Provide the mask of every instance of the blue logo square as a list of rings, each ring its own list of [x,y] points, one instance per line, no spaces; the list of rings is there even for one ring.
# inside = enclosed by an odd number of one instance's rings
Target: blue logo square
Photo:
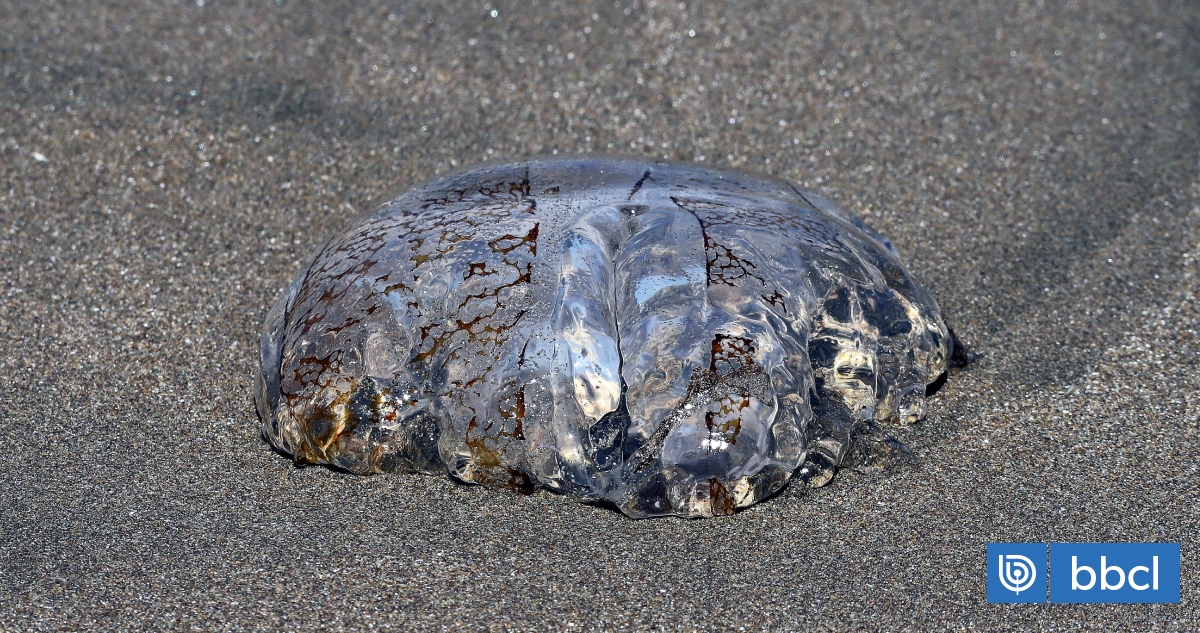
[[[1043,543],[989,543],[987,547],[988,564],[987,591],[987,603],[1047,603],[1047,545]]]
[[[1050,547],[1049,565],[1053,572],[1049,595],[1053,603],[1179,603],[1181,584],[1181,544],[1143,543],[1052,543]]]

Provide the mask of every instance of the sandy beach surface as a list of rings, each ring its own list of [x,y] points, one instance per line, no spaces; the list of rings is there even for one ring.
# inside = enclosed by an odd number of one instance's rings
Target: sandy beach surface
[[[4,630],[970,630],[1200,630],[1200,335],[1200,6],[1193,2],[595,2],[425,2],[258,0],[79,2],[2,0],[0,12],[0,628]],[[250,399],[251,375],[264,313],[304,259],[351,217],[427,178],[481,161],[578,152],[617,152],[770,173],[825,193],[893,239],[978,360],[949,378],[923,423],[899,431],[922,465],[886,479],[844,471],[825,489],[788,488],[772,499],[726,519],[641,521],[543,492],[524,497],[420,475],[355,476],[320,467],[299,468],[263,443]],[[1182,602],[1156,605],[988,605],[985,598],[987,542],[1176,542],[1182,544]]]

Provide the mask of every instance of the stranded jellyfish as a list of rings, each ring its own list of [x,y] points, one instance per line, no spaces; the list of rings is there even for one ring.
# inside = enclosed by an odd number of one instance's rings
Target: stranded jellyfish
[[[907,424],[924,417],[927,387],[943,376],[955,343],[932,297],[905,271],[891,242],[819,195],[774,179],[666,162],[584,157],[484,166],[436,180],[393,200],[325,243],[267,315],[254,396],[267,441],[300,463],[327,464],[353,472],[445,472],[462,481],[529,493],[540,487],[581,499],[611,503],[630,517],[724,515],[771,495],[795,476],[812,486],[825,485],[840,466],[887,468],[912,460],[906,448],[883,430],[886,424]]]

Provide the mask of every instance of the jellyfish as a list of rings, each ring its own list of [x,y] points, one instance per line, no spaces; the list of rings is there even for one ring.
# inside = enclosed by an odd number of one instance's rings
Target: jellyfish
[[[267,315],[254,391],[266,441],[299,463],[323,464],[360,474],[394,472],[447,473],[457,480],[526,493],[541,489],[614,507],[630,517],[727,515],[770,496],[794,478],[809,486],[824,486],[844,466],[890,470],[913,461],[910,451],[886,431],[924,418],[927,390],[944,376],[956,348],[935,301],[905,269],[893,243],[822,196],[773,178],[671,162],[587,156],[486,165],[440,178],[388,202],[325,242]]]

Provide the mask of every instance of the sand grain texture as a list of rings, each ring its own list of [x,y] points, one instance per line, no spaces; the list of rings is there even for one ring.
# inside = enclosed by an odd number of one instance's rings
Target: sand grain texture
[[[1200,509],[1200,246],[1199,11],[1195,3],[840,3],[420,3],[191,0],[187,2],[0,2],[0,484],[0,630],[280,629],[664,630],[1196,630]],[[357,477],[321,468],[296,468],[260,440],[249,382],[262,318],[303,258],[352,216],[424,179],[474,162],[556,152],[612,152],[690,160],[777,175],[826,193],[892,239],[979,359],[932,399],[930,419],[901,434],[924,466],[885,480],[844,472],[826,489],[795,487],[730,519],[638,521],[548,494],[520,497],[424,476]],[[1183,543],[1183,602],[1178,605],[986,605],[984,544],[997,541],[1155,541]]]

